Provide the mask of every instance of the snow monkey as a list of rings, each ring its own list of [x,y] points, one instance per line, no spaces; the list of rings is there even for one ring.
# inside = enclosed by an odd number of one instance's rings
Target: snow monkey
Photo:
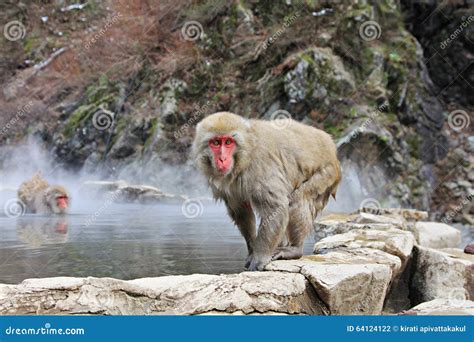
[[[32,213],[51,214],[64,214],[68,210],[69,204],[69,196],[67,191],[64,187],[56,185],[49,185],[47,181],[43,179],[42,175],[38,172],[29,180],[22,183],[18,191],[18,197],[21,202],[23,202],[26,207],[26,212]]]
[[[275,121],[249,120],[228,112],[219,112],[206,117],[197,126],[193,149],[193,154],[198,167],[207,178],[214,197],[225,202],[229,214],[245,239],[249,251],[245,266],[249,271],[262,270],[271,260],[284,259],[296,259],[302,257],[304,239],[310,230],[317,215],[326,205],[331,194],[335,198],[336,190],[341,178],[340,164],[337,158],[336,147],[330,136],[321,130],[291,120],[287,121],[285,127]],[[256,227],[255,212],[260,219],[258,233]]]

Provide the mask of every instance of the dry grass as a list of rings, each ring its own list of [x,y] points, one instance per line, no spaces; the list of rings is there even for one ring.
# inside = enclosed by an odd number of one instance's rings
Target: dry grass
[[[0,69],[3,78],[3,90],[0,94],[1,121],[7,121],[15,116],[15,109],[19,104],[33,101],[50,110],[40,113],[34,110],[24,117],[24,121],[32,121],[46,114],[56,118],[53,108],[62,101],[72,102],[80,98],[87,86],[94,83],[104,74],[111,83],[122,82],[126,84],[140,72],[153,73],[153,85],[157,87],[179,69],[189,68],[195,61],[195,53],[188,43],[179,38],[178,22],[182,11],[193,3],[183,0],[121,0],[117,1],[109,0],[105,2],[98,2],[88,8],[79,11],[61,12],[56,4],[36,2],[21,10],[10,3],[10,13],[15,16],[26,11],[24,23],[27,29],[27,41],[13,42],[5,42],[11,52],[2,51],[2,55],[7,55],[11,59],[0,62]],[[38,71],[32,65],[47,61],[55,51],[63,47],[67,50],[55,58],[45,67]],[[25,126],[17,125],[11,130],[20,132]],[[48,15],[48,20],[45,24],[40,18]],[[32,60],[32,64],[24,65],[24,60]]]

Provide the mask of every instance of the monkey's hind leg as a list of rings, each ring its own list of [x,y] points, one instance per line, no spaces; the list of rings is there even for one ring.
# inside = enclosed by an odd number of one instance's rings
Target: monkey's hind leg
[[[278,247],[273,254],[272,260],[285,259],[299,259],[303,254],[303,249],[304,241],[312,226],[312,215],[308,203],[306,203],[302,200],[290,205],[289,216],[289,223],[287,229],[287,233],[289,246]]]

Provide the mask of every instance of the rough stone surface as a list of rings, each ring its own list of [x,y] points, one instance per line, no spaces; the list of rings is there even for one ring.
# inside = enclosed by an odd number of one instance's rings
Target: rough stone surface
[[[288,60],[299,60],[294,68],[287,73],[285,77],[284,89],[290,99],[297,102],[306,100],[309,101],[320,101],[329,105],[327,93],[347,94],[355,88],[355,82],[352,75],[346,71],[341,60],[331,49],[315,47],[304,51],[294,56],[290,56]]]
[[[411,254],[415,240],[413,235],[411,232],[390,228],[386,230],[377,230],[359,229],[353,230],[347,233],[330,236],[321,240],[314,245],[314,254],[324,254],[326,251],[338,248],[358,249],[359,248],[372,248],[381,250],[388,253],[399,257],[404,264],[407,261]]]
[[[406,229],[406,221],[403,217],[397,216],[388,216],[371,214],[371,213],[360,212],[358,216],[356,217],[355,221],[356,223],[367,224],[371,223],[382,224],[388,224],[393,226],[396,228]]]
[[[311,283],[319,296],[328,307],[332,315],[376,314],[380,314],[382,310],[384,301],[392,275],[389,265],[374,264],[362,263],[364,264],[325,263],[315,262],[310,259],[275,261],[266,267],[270,270],[292,272],[298,272],[304,275]]]
[[[257,313],[310,314],[325,314],[326,309],[323,303],[316,296],[312,287],[303,275],[274,272],[245,272],[240,274],[226,275],[205,275],[173,276],[153,278],[146,278],[126,281],[109,278],[71,278],[63,277],[25,280],[20,285],[0,285],[0,314],[104,314],[109,315],[200,314],[220,312],[227,313],[242,313],[246,314]]]
[[[412,226],[412,230],[417,240],[419,245],[426,247],[433,248],[443,248],[458,247],[461,241],[461,232],[457,229],[443,223],[433,222],[417,222]]]
[[[363,212],[378,215],[399,216],[403,217],[406,221],[416,221],[425,220],[428,218],[428,214],[426,211],[422,211],[413,209],[397,208],[377,208],[363,207],[356,212],[360,213]]]
[[[348,216],[337,215],[339,216],[332,215],[323,218],[318,221],[314,222],[313,227],[315,239],[319,240],[332,235],[346,233],[352,230],[357,229],[371,229],[384,230],[388,229],[393,228],[393,224],[381,223],[357,223],[353,222],[358,218],[354,215]]]
[[[420,304],[407,311],[401,314],[410,315],[474,315],[474,302],[469,300],[454,300],[440,299],[436,299],[431,301]]]
[[[413,262],[414,264],[414,271],[411,284],[411,296],[414,303],[416,304],[441,298],[453,301],[465,300],[474,298],[474,256],[466,254],[457,249],[437,250],[420,246],[416,246],[414,250]]]
[[[356,249],[338,249],[330,251],[328,253],[317,255],[308,255],[303,257],[302,260],[308,260],[332,264],[380,264],[389,266],[394,277],[396,275],[401,271],[402,265],[400,258],[383,251],[377,249],[367,248],[360,248]]]
[[[317,255],[304,258],[315,258],[329,262],[339,261],[347,263],[355,263],[360,262],[385,264],[391,268],[392,274],[388,291],[383,308],[384,312],[395,313],[410,308],[411,304],[409,296],[410,260],[415,240],[413,234],[407,231],[393,228],[393,224],[385,223],[366,223],[362,224],[346,222],[342,222],[338,225],[348,226],[349,225],[365,226],[363,229],[352,229],[346,233],[327,237],[315,244],[314,251]],[[363,217],[358,214],[351,215],[351,219]],[[364,216],[369,218],[372,220],[371,216]]]

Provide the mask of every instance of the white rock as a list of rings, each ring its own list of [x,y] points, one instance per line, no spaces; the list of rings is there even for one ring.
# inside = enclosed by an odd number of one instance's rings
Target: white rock
[[[328,307],[332,315],[375,314],[380,314],[382,310],[384,301],[392,275],[392,273],[389,266],[376,264],[336,264],[317,262],[307,259],[294,260],[275,261],[267,265],[267,269],[291,272],[298,272],[304,275],[311,283],[314,287],[318,295]]]
[[[202,314],[216,312],[235,313],[241,312],[246,314],[255,313],[311,314],[327,314],[326,306],[314,295],[313,288],[303,275],[278,272],[245,272],[240,274],[222,275],[204,275],[174,276],[138,279],[126,281],[109,278],[57,278],[29,279],[18,285],[0,285],[0,314],[107,314],[122,315],[169,314]]]
[[[404,218],[407,221],[415,221],[426,220],[428,217],[428,213],[425,211],[421,211],[413,209],[397,208],[375,208],[365,207],[358,210],[357,213],[363,213],[361,212],[369,213],[377,215],[381,215],[388,216]]]
[[[474,302],[469,300],[454,300],[440,299],[436,299],[431,301],[420,304],[404,313],[410,315],[474,315]]]
[[[457,229],[443,223],[433,222],[416,222],[412,229],[413,232],[417,240],[419,245],[426,247],[433,248],[454,248],[458,247],[461,242],[461,232]]]
[[[354,222],[364,224],[372,223],[385,224],[391,224],[394,228],[405,229],[406,227],[406,220],[402,217],[397,216],[393,216],[375,215],[370,213],[360,212],[356,218]]]
[[[401,259],[403,264],[407,261],[411,254],[415,240],[413,234],[410,232],[392,228],[385,230],[380,230],[360,229],[352,230],[346,233],[327,237],[321,240],[314,245],[314,254],[323,254],[328,250],[339,248],[355,249],[362,248],[371,248],[378,249],[393,255],[397,256]]]
[[[420,303],[430,301],[436,299],[448,299],[452,301],[467,300],[472,300],[474,297],[474,256],[463,253],[460,249],[453,253],[451,250],[443,251],[433,249],[420,246],[415,246],[414,253],[413,267],[414,271],[411,284],[411,297],[415,303]]]

